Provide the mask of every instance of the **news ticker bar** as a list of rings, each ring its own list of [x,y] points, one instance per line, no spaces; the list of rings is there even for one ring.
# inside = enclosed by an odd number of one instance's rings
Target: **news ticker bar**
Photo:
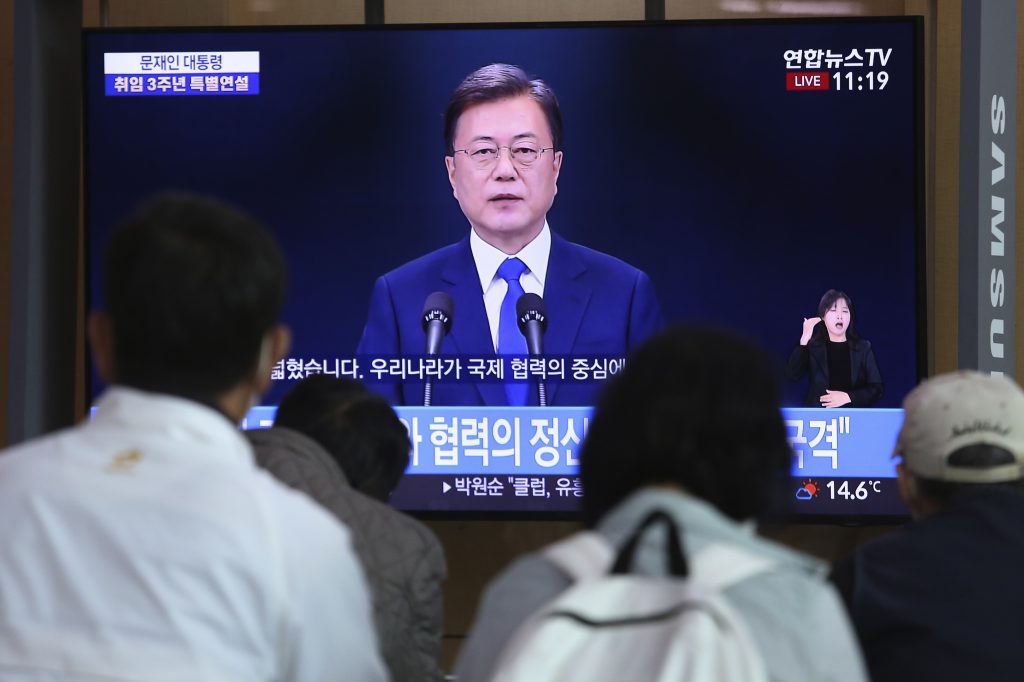
[[[409,511],[430,512],[457,512],[470,511],[493,512],[558,512],[573,513],[579,511],[582,493],[578,478],[552,475],[523,476],[503,474],[473,475],[426,475],[404,476],[388,501],[395,508]]]
[[[424,474],[404,477],[390,498],[390,503],[398,509],[416,512],[540,512],[573,513],[579,511],[583,491],[578,478],[549,475],[520,476],[503,474],[475,475],[446,475]],[[790,490],[795,491],[786,502],[786,510],[803,515],[858,516],[862,515],[905,516],[908,512],[900,496],[895,479],[835,478],[803,478],[789,478]]]
[[[398,406],[395,410],[410,432],[412,452],[408,475],[547,475],[559,477],[576,477],[580,447],[588,429],[592,411],[589,407],[422,407]],[[826,480],[838,478],[891,479],[895,477],[895,467],[891,455],[903,417],[901,409],[861,409],[783,408],[783,414],[788,438],[794,454],[791,476]],[[252,408],[242,424],[243,428],[265,428],[272,425],[276,408],[270,405]]]

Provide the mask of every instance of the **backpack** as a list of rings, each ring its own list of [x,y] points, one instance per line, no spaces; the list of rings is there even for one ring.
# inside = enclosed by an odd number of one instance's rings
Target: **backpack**
[[[678,527],[668,514],[655,510],[638,526],[617,555],[598,532],[581,532],[547,548],[544,555],[575,581],[573,585],[530,617],[519,627],[501,654],[492,682],[509,682],[768,682],[765,661],[742,620],[718,591],[770,568],[771,561],[725,544],[712,545],[693,556],[696,579],[689,579],[690,571],[680,543]],[[669,575],[656,577],[629,574],[642,535],[657,522],[667,526],[666,557]]]

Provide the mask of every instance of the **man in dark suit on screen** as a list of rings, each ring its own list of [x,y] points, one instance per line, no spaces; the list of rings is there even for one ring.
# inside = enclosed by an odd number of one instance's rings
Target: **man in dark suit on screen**
[[[379,278],[372,292],[368,318],[357,353],[369,355],[421,355],[425,346],[422,318],[425,297],[436,291],[446,292],[453,301],[452,323],[439,354],[472,357],[527,354],[527,344],[516,323],[516,301],[525,292],[542,296],[546,307],[547,329],[543,339],[545,356],[622,357],[662,327],[662,312],[647,274],[616,258],[564,240],[549,229],[546,216],[554,200],[563,156],[561,149],[562,118],[554,93],[542,80],[530,80],[520,67],[493,63],[470,74],[453,93],[445,115],[446,167],[454,195],[471,226],[470,234],[458,242],[414,260]],[[524,384],[437,382],[433,387],[433,405],[537,405],[536,386]],[[547,381],[548,405],[588,405],[594,402],[599,384]],[[390,398],[397,404],[423,404],[423,384],[404,383],[391,386]]]

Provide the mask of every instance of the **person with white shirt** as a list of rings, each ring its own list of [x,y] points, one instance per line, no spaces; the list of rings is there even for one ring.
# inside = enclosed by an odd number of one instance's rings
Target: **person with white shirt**
[[[254,401],[268,387],[271,367],[286,352],[290,334],[276,322],[284,299],[285,263],[270,235],[249,217],[210,200],[180,194],[155,197],[111,234],[104,261],[105,310],[90,314],[89,333],[98,373],[109,386],[98,401],[94,420],[0,452],[0,669],[4,682],[113,680],[157,682],[387,680],[376,642],[367,587],[346,529],[324,510],[256,467],[251,448],[236,426]]]
[[[370,356],[418,355],[423,353],[422,311],[426,296],[438,290],[449,294],[454,305],[451,326],[439,353],[470,358],[500,355],[527,355],[527,345],[516,324],[515,305],[522,293],[534,293],[545,299],[547,326],[543,345],[545,355],[569,357],[623,357],[662,327],[662,310],[646,273],[615,258],[567,241],[551,231],[546,218],[555,196],[563,159],[561,114],[554,93],[543,80],[530,80],[520,67],[492,63],[471,73],[454,91],[445,114],[446,168],[453,192],[472,229],[463,240],[412,261],[378,278],[372,290],[368,317],[357,353]],[[518,390],[500,382],[460,383],[438,382],[433,385],[433,405],[536,405],[537,398],[525,384]],[[590,405],[596,396],[598,384],[547,381],[549,405]],[[409,382],[387,386],[382,392],[396,404],[423,404],[423,385]]]

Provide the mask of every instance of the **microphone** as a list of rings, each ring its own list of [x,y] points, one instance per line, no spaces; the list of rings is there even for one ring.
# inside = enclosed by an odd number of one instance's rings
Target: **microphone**
[[[543,336],[547,328],[546,307],[542,298],[534,293],[524,293],[518,300],[516,306],[517,319],[519,329],[526,339],[530,356],[543,356]],[[547,406],[546,397],[546,387],[544,381],[538,381],[538,404],[543,407]]]
[[[426,298],[423,309],[422,318],[422,326],[426,336],[425,355],[438,355],[444,336],[450,331],[452,322],[454,304],[449,294],[442,291],[435,291]],[[424,406],[430,406],[432,389],[431,382],[427,381],[424,386]]]
[[[426,355],[438,355],[443,338],[450,331],[453,312],[453,302],[449,294],[441,291],[437,291],[430,294],[425,301],[422,316],[422,326],[426,336]]]
[[[531,355],[543,355],[543,335],[547,328],[546,307],[541,297],[534,293],[525,293],[517,300],[516,309],[519,330],[526,337],[528,350]]]

